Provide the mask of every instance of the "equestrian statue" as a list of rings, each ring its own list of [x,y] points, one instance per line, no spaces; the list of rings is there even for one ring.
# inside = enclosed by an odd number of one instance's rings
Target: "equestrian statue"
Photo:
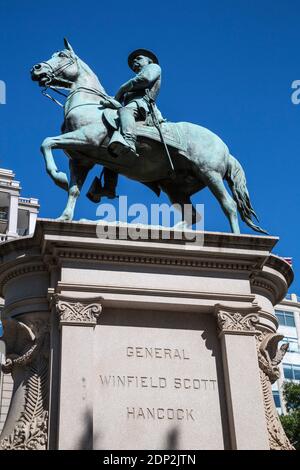
[[[64,43],[65,49],[52,55],[50,59],[35,65],[31,70],[32,80],[37,81],[40,86],[54,90],[62,94],[59,89],[69,90],[64,106],[64,119],[61,135],[46,138],[41,145],[47,172],[57,185],[68,192],[68,200],[65,208],[58,220],[72,221],[76,202],[89,171],[97,164],[103,165],[103,170],[100,178],[95,178],[87,194],[90,200],[98,204],[102,197],[115,198],[118,173],[147,185],[159,196],[161,191],[167,194],[171,203],[181,208],[182,217],[181,228],[195,224],[200,217],[192,205],[192,221],[184,220],[184,205],[191,204],[191,196],[207,186],[216,197],[229,221],[233,233],[240,234],[238,212],[243,221],[254,230],[263,233],[267,233],[252,221],[257,217],[251,204],[246,184],[245,174],[239,162],[230,153],[224,142],[211,131],[198,125],[186,122],[171,123],[165,121],[155,103],[161,85],[161,70],[158,59],[154,53],[145,49],[138,49],[129,55],[128,64],[135,74],[133,78],[122,85],[114,97],[108,96],[95,73],[75,53],[69,42],[65,38]],[[65,173],[58,170],[53,155],[55,149],[62,149],[69,159],[70,181]],[[226,180],[232,193],[231,197],[223,181]],[[44,94],[60,104],[44,90]]]

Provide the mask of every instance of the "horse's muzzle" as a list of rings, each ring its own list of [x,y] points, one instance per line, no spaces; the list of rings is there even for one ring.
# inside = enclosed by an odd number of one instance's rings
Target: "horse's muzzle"
[[[50,78],[48,69],[46,72],[42,64],[35,64],[30,71],[32,81],[38,81],[40,86],[44,86],[50,82],[51,80],[51,76]]]

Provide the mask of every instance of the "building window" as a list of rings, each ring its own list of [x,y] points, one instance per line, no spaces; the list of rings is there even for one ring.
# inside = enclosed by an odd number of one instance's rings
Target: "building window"
[[[19,228],[18,227],[17,232],[19,236],[24,236],[28,235],[28,229],[26,228]]]
[[[292,312],[279,311],[275,311],[275,314],[278,320],[279,324],[280,325],[284,326],[295,327],[294,313]]]
[[[280,398],[279,391],[273,391],[273,396],[276,408],[281,408],[281,403]]]
[[[7,221],[8,219],[8,208],[4,207],[0,207],[0,220],[2,220]]]
[[[297,338],[288,337],[284,337],[280,343],[280,345],[288,342],[289,346],[288,352],[294,352],[299,353],[300,351],[300,350]]]
[[[300,365],[288,364],[283,364],[284,376],[286,379],[291,380],[296,380],[300,381]]]

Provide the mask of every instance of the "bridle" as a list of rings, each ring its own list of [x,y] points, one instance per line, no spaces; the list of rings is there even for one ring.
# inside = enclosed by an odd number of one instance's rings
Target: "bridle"
[[[61,87],[50,85],[50,84],[53,80],[58,78],[64,70],[68,68],[70,66],[76,63],[78,65],[76,56],[75,58],[69,56],[70,60],[66,63],[56,68],[55,68],[50,64],[49,63],[44,61],[40,63],[49,67],[50,71],[49,77],[45,83],[45,87],[41,92],[42,94],[53,101],[61,107],[65,107],[60,102],[47,93],[47,89],[49,88],[56,92],[57,93],[65,97],[69,96],[59,91],[58,88],[62,88]],[[67,85],[71,85],[72,83],[71,81],[63,78],[60,78],[60,82]]]
[[[64,105],[47,93],[47,89],[49,88],[59,94],[67,98],[66,102],[75,94],[83,90],[86,92],[97,95],[101,98],[105,100],[109,99],[108,95],[98,90],[93,89],[89,88],[83,86],[79,87],[68,95],[59,91],[58,86],[49,85],[53,79],[57,79],[63,71],[73,64],[78,64],[77,58],[69,57],[70,61],[54,69],[48,62],[40,62],[46,65],[50,68],[51,75],[45,84],[45,88],[41,91],[43,95],[50,99],[58,105],[64,108]],[[95,105],[99,106],[99,103],[85,103],[78,105],[69,110],[67,114],[69,114],[74,108],[87,105]],[[73,83],[69,80],[61,78],[60,77],[60,81],[64,83],[69,85]]]
[[[65,69],[66,69],[70,66],[76,63],[77,65],[77,59],[78,58],[69,56],[70,60],[66,63],[62,65],[55,68],[48,62],[41,62],[41,64],[43,64],[50,68],[50,72],[51,74],[48,80],[45,84],[47,87],[53,79],[57,79]],[[60,78],[60,82],[61,81],[67,84],[71,84],[73,83],[69,80],[65,80],[67,79]]]

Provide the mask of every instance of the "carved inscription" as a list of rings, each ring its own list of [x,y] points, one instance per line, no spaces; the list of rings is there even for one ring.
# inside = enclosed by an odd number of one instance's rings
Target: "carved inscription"
[[[128,357],[132,357],[150,359],[167,359],[189,360],[190,358],[187,353],[184,349],[159,348],[145,347],[138,347],[128,346],[126,352]]]
[[[180,408],[176,409],[170,408],[153,408],[131,407],[127,407],[127,419],[140,420],[138,419],[147,420],[174,420],[183,421],[181,420],[190,421],[195,421],[195,413],[193,409],[184,409]]]
[[[197,393],[217,393],[217,380],[213,377],[200,377],[176,376],[171,377],[163,375],[135,375],[99,374],[100,386],[106,388],[122,389],[157,390],[167,390],[184,391],[187,393],[194,391]],[[161,364],[164,361],[166,369],[170,363],[182,363],[184,372],[184,362],[193,360],[192,359],[188,350],[178,348],[156,347],[127,346],[123,353],[128,360],[128,365],[140,360],[145,361],[145,365],[148,361],[156,361]],[[127,420],[155,420],[160,421],[165,420],[186,421],[193,422],[197,420],[197,411],[191,408],[177,407],[159,407],[127,406],[124,411]],[[180,405],[182,405],[182,394],[178,398]]]
[[[187,378],[174,377],[173,379],[168,381],[166,377],[140,376],[126,375],[103,375],[99,374],[100,380],[102,386],[108,386],[116,388],[159,388],[161,389],[171,387],[174,389],[178,389],[209,390],[216,390],[216,379]]]

